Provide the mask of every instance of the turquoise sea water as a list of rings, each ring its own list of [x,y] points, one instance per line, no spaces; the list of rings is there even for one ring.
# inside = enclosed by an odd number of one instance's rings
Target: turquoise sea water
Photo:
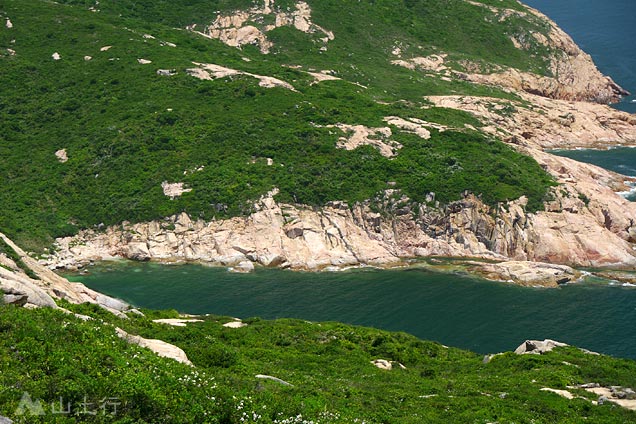
[[[210,313],[244,318],[256,316],[268,319],[291,317],[315,321],[337,321],[411,333],[419,337],[483,353],[513,350],[526,339],[551,338],[616,356],[636,358],[636,288],[590,281],[552,289],[524,288],[502,283],[490,282],[463,274],[441,273],[424,269],[380,270],[362,269],[339,272],[308,273],[261,269],[252,274],[234,274],[223,268],[212,268],[196,265],[168,265],[123,262],[119,264],[105,264],[92,268],[89,275],[72,277],[99,291],[119,297],[141,307],[158,308],[172,308],[189,313]]]
[[[525,3],[540,10],[551,18],[574,39],[581,48],[592,56],[598,68],[605,74],[610,76],[620,85],[633,94],[615,107],[636,114],[636,81],[636,1],[632,0],[521,0]]]

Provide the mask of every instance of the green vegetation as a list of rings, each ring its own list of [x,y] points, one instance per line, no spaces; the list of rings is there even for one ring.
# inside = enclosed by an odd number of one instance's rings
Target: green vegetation
[[[6,243],[4,239],[0,237],[0,255],[3,255],[14,262],[20,269],[26,273],[26,275],[33,279],[38,280],[39,278],[33,271],[31,268],[26,265],[22,259],[9,244]]]
[[[182,329],[154,323],[153,319],[179,316],[173,311],[145,311],[146,317],[131,314],[130,320],[120,320],[94,306],[61,305],[98,319],[87,322],[52,309],[27,310],[10,306],[0,306],[0,414],[22,423],[56,422],[183,423],[417,423],[432,422],[455,423],[578,423],[584,421],[598,423],[635,422],[636,414],[608,403],[596,407],[589,402],[597,397],[580,389],[570,389],[581,398],[568,400],[540,388],[564,389],[569,385],[595,382],[605,385],[636,386],[636,362],[586,354],[575,348],[562,348],[545,355],[500,355],[485,364],[477,354],[422,341],[409,335],[334,323],[316,323],[294,320],[246,320],[249,326],[235,330],[221,325],[231,319],[211,315]],[[165,340],[183,348],[196,368],[158,357],[149,351],[126,343],[116,336],[113,325],[138,335]],[[13,415],[26,391],[33,401],[40,400],[45,416]],[[378,358],[403,363],[390,371],[378,369],[369,362]],[[258,374],[272,375],[294,385],[288,386],[254,377]],[[53,414],[52,408],[65,410],[69,401],[71,414]],[[96,410],[97,416],[83,414],[84,410]]]
[[[442,78],[390,64],[392,48],[398,43],[407,57],[447,51],[450,62],[468,59],[544,73],[546,51],[530,55],[514,48],[509,37],[514,32],[542,31],[541,22],[511,17],[500,22],[496,12],[458,0],[401,1],[395,0],[359,1],[310,1],[313,21],[337,35],[322,52],[316,35],[281,27],[267,34],[275,44],[271,54],[263,56],[254,45],[240,50],[180,29],[191,23],[205,24],[215,20],[216,10],[227,11],[256,4],[248,1],[101,1],[98,12],[91,12],[92,0],[69,0],[58,3],[36,0],[5,0],[0,11],[0,18],[10,18],[14,28],[0,27],[0,166],[0,228],[27,250],[39,251],[56,237],[74,234],[78,229],[127,221],[145,221],[184,211],[204,219],[248,214],[255,199],[277,186],[280,200],[319,206],[336,199],[351,203],[374,198],[391,181],[414,201],[422,201],[426,192],[435,192],[442,203],[459,199],[464,189],[480,194],[489,203],[529,196],[529,209],[538,210],[551,180],[534,161],[474,131],[465,130],[465,125],[481,126],[470,114],[430,106],[422,96],[453,93],[511,98],[511,94],[495,89]],[[338,124],[387,126],[382,117],[395,116],[431,121],[454,128],[425,141],[393,127],[393,139],[404,145],[395,159],[387,159],[369,146],[350,151],[335,148],[342,131],[324,126]],[[202,81],[186,74],[193,62],[210,63],[289,81],[298,91],[260,87],[256,79],[245,76]],[[306,72],[281,65],[330,70],[344,80],[315,83]],[[173,200],[163,195],[163,182],[183,182],[191,191]],[[69,161],[60,163],[54,153],[65,148]],[[176,70],[175,76],[157,76],[157,69]],[[516,1],[494,2],[518,10]],[[292,1],[279,1],[276,6],[291,8]],[[137,59],[153,61],[142,66]],[[56,51],[62,60],[51,59]]]

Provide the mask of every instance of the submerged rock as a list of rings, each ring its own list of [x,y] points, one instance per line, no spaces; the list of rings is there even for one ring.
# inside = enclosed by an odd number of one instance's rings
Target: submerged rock
[[[511,281],[517,284],[525,286],[536,286],[555,287],[561,284],[574,281],[580,277],[581,273],[568,266],[534,262],[522,261],[508,261],[510,262],[492,263],[484,263],[476,265],[473,268],[478,274],[488,279],[507,281]]]

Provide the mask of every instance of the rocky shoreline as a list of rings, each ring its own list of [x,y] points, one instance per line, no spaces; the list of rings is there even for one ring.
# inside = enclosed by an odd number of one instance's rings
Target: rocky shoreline
[[[187,261],[230,267],[237,271],[248,272],[258,266],[314,271],[355,266],[393,267],[403,265],[403,259],[437,256],[493,260],[512,264],[508,266],[487,266],[478,271],[489,277],[526,284],[538,267],[549,273],[564,273],[576,277],[569,269],[557,269],[553,266],[636,269],[636,206],[615,193],[629,190],[629,178],[592,165],[549,154],[545,150],[559,148],[596,148],[619,144],[636,146],[636,116],[610,108],[606,103],[616,101],[627,92],[597,70],[590,56],[581,50],[567,34],[545,16],[531,8],[520,11],[480,5],[492,9],[503,19],[515,14],[545,21],[549,36],[534,34],[535,41],[549,49],[549,75],[540,76],[505,67],[486,70],[474,63],[462,61],[460,70],[445,65],[445,53],[416,58],[403,57],[399,48],[392,53],[393,64],[430,74],[498,87],[513,94],[517,100],[452,95],[427,97],[433,105],[469,112],[483,123],[480,131],[505,142],[522,153],[532,157],[552,176],[558,185],[552,188],[542,211],[527,211],[525,198],[490,206],[484,204],[477,195],[466,192],[461,200],[444,205],[435,202],[435,193],[429,193],[426,203],[416,203],[395,189],[389,189],[374,199],[351,205],[335,201],[319,209],[276,202],[276,188],[254,203],[253,213],[248,216],[206,222],[194,219],[185,213],[146,223],[124,223],[107,228],[82,230],[77,236],[57,239],[56,250],[39,262],[52,270],[74,270],[91,262],[120,258],[169,262]],[[515,48],[530,52],[531,44],[513,38]],[[549,275],[542,280],[549,285],[557,285],[559,279]],[[211,32],[208,36],[223,39],[222,33]],[[253,13],[271,13],[260,9]]]
[[[195,220],[185,213],[146,223],[127,223],[103,229],[87,229],[75,236],[57,240],[57,250],[40,262],[51,269],[75,269],[91,262],[119,258],[170,262],[186,261],[231,267],[235,270],[247,272],[258,266],[316,271],[332,267],[369,266],[390,267],[402,264],[402,258],[439,256],[465,258],[469,257],[508,262],[529,262],[581,267],[636,269],[636,203],[627,201],[615,193],[629,190],[630,178],[592,165],[549,154],[546,150],[560,148],[596,148],[614,145],[636,146],[636,116],[606,106],[627,92],[597,70],[590,56],[584,52],[555,24],[536,10],[530,8],[522,12],[497,8],[503,19],[511,14],[531,15],[546,22],[550,29],[548,38],[537,33],[537,41],[551,50],[550,63],[551,76],[540,76],[502,68],[485,73],[465,62],[462,75],[444,65],[445,55],[426,58],[407,58],[394,51],[394,63],[444,78],[457,78],[476,83],[496,86],[514,94],[519,100],[464,96],[435,96],[427,98],[434,105],[469,112],[483,123],[482,132],[502,140],[522,153],[532,157],[552,176],[558,185],[552,188],[542,211],[527,211],[525,198],[488,207],[472,193],[465,193],[463,199],[441,206],[430,192],[426,203],[413,202],[392,188],[370,201],[351,205],[335,201],[320,209],[276,202],[276,188],[258,200],[251,215],[207,222]],[[484,274],[509,279],[510,268],[490,268]],[[515,47],[522,50],[530,48],[516,39]]]
[[[126,223],[100,231],[86,230],[73,237],[58,239],[58,250],[40,262],[50,268],[72,270],[92,262],[120,258],[169,262],[188,261],[231,267],[238,271],[249,271],[258,266],[316,271],[331,267],[338,268],[365,265],[384,267],[399,266],[404,258],[437,256],[508,261],[526,261],[573,266],[636,269],[634,244],[636,233],[636,206],[613,192],[622,188],[624,177],[597,167],[531,149],[532,154],[561,184],[552,190],[553,199],[546,203],[545,211],[526,213],[524,198],[494,208],[484,205],[478,197],[467,193],[464,199],[444,206],[414,203],[390,189],[372,203],[382,205],[382,213],[372,211],[371,202],[350,206],[340,202],[333,202],[321,210],[295,205],[279,204],[274,200],[275,190],[254,204],[256,212],[249,216],[208,222],[194,221],[185,213],[158,221],[134,224]]]

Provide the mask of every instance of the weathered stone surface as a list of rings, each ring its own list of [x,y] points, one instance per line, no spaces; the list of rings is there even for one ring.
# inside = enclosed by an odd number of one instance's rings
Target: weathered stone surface
[[[23,307],[21,306],[25,306],[28,303],[29,297],[27,294],[9,294],[5,293],[3,299],[5,304],[13,305]]]
[[[523,343],[515,350],[514,354],[543,354],[551,351],[556,347],[565,347],[569,345],[553,340],[547,339],[542,341],[536,340],[527,340]]]
[[[476,265],[473,269],[479,274],[488,279],[510,281],[523,286],[538,286],[555,287],[561,284],[575,281],[581,274],[568,266],[526,261],[509,261],[498,263],[483,263]]]
[[[7,297],[5,303],[18,301],[21,306],[28,304],[41,307],[56,307],[56,303],[48,293],[42,288],[38,286],[36,282],[25,275],[15,272],[10,271],[0,267],[0,289]],[[26,295],[26,301],[23,300]]]
[[[281,8],[277,8],[273,0],[264,0],[262,7],[255,6],[245,11],[236,11],[231,15],[219,15],[213,23],[205,28],[202,32],[195,31],[196,25],[189,26],[188,29],[206,37],[217,39],[226,44],[233,47],[240,47],[246,45],[257,45],[263,54],[267,54],[274,45],[267,37],[268,32],[280,27],[289,26],[305,33],[317,33],[323,37],[318,39],[324,44],[335,38],[333,34],[312,22],[311,9],[306,2],[300,1],[295,4],[295,9],[291,11]],[[274,17],[274,23],[267,25],[253,25],[257,22],[262,22],[267,15]]]
[[[15,270],[10,270],[0,267],[0,288],[5,294],[19,296],[27,295],[26,306],[50,307],[57,308],[54,298],[65,299],[71,303],[78,304],[86,302],[97,304],[107,310],[121,317],[127,317],[123,312],[129,309],[129,304],[94,291],[79,283],[72,283],[43,266],[29,256],[3,234],[0,232],[0,238],[15,251],[22,261],[39,279],[32,279],[22,272]]]
[[[246,326],[249,324],[244,323],[239,320],[235,320],[237,321],[233,321],[223,324],[223,327],[237,329],[237,328],[241,328]]]
[[[238,264],[231,268],[234,272],[244,273],[248,273],[254,271],[255,268],[253,262],[246,260],[247,261],[242,261],[238,263]]]
[[[590,392],[599,395],[598,404],[602,404],[605,402],[611,402],[629,410],[636,411],[636,400],[632,397],[623,396],[619,396],[619,394],[625,395],[625,390],[618,390],[621,388],[613,387],[608,388],[606,387],[598,387],[598,384],[597,387],[588,387],[584,389]]]
[[[371,361],[371,363],[378,368],[384,370],[392,370],[393,367],[391,362],[383,359],[378,359]]]
[[[148,246],[146,242],[132,242],[127,245],[127,250],[126,257],[134,260],[143,261],[149,260],[151,257],[150,252]]]
[[[203,320],[190,318],[188,319],[157,319],[153,320],[153,322],[158,323],[160,323],[177,327],[185,327],[190,323],[200,322],[204,322]]]
[[[116,328],[116,332],[119,337],[130,343],[139,345],[140,347],[147,348],[154,352],[158,355],[164,357],[169,358],[188,365],[192,365],[192,364],[183,350],[178,347],[161,340],[150,339],[146,339],[140,336],[129,334],[120,328]]]
[[[628,113],[616,110],[606,105],[579,101],[570,101],[548,98],[523,92],[518,94],[522,101],[515,101],[473,96],[432,96],[426,97],[437,106],[462,110],[473,114],[485,124],[483,131],[506,141],[517,147],[522,146],[543,149],[570,148],[585,147],[589,148],[609,146],[618,143],[629,145],[636,145],[636,117]]]

